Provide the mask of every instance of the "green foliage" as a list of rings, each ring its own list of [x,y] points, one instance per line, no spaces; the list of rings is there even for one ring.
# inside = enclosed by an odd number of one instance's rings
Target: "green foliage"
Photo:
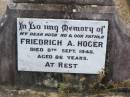
[[[59,87],[58,85],[59,89],[58,88],[59,92],[59,97],[70,97],[70,96],[72,92],[71,88],[73,88],[69,86],[71,85],[63,83],[59,83]]]

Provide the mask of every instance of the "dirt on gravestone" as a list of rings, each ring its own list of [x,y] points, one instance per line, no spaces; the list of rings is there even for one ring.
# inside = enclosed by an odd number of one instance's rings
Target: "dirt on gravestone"
[[[69,94],[69,95],[65,93],[65,94],[61,92],[52,91],[41,89],[33,88],[29,87],[31,88],[27,87],[29,88],[25,87],[27,88],[19,88],[14,86],[6,85],[0,85],[0,97],[130,97],[130,93],[125,93],[111,92],[107,92],[97,93],[91,94],[93,93],[89,94],[85,93],[83,96],[82,93],[77,93]]]

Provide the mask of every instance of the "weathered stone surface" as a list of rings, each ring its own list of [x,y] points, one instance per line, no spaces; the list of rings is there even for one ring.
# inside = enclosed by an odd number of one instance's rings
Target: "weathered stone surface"
[[[113,1],[111,0],[12,0],[16,3],[50,3],[55,4],[53,3],[58,4],[80,4],[84,5],[88,4],[99,5],[113,5]]]
[[[88,5],[78,5],[72,4],[71,6],[71,2],[69,5],[63,4],[30,4],[26,3],[16,4],[14,3],[13,7],[9,4],[6,15],[1,19],[0,24],[0,76],[0,82],[9,82],[21,84],[26,84],[31,85],[35,83],[35,84],[43,82],[47,79],[53,78],[53,79],[59,81],[57,82],[63,81],[64,74],[50,73],[46,73],[26,72],[18,72],[17,69],[17,52],[16,25],[16,21],[17,17],[28,18],[44,18],[65,19],[72,19],[93,20],[107,20],[109,21],[108,42],[107,49],[106,64],[107,76],[108,77],[103,80],[108,80],[121,81],[130,78],[130,59],[129,61],[130,55],[130,49],[129,51],[130,45],[130,37],[128,36],[126,28],[123,23],[119,19],[117,14],[113,6],[100,6],[101,2],[98,6]],[[74,76],[76,80],[80,79],[81,74],[73,74],[76,76]],[[84,0],[81,2],[86,2],[86,3],[83,4],[90,4],[87,2],[93,2],[94,5],[94,0],[88,1]],[[59,3],[66,3],[68,2],[64,0],[62,1],[60,0]],[[55,3],[48,0],[46,0],[46,3]],[[101,0],[103,5],[106,5],[107,0],[106,2],[105,2]],[[78,0],[75,2],[79,2]],[[87,75],[84,76],[87,77]]]
[[[55,11],[62,12],[60,11],[67,12],[73,12],[75,9],[75,12],[82,12],[97,13],[113,13],[114,11],[114,6],[101,6],[97,5],[99,6],[95,5],[86,5],[82,6],[78,5],[72,5],[74,6],[70,5],[56,4],[36,4],[32,3],[34,4],[22,3],[18,3],[18,5],[17,3],[15,7],[8,6],[10,7],[10,9],[25,10],[32,10],[39,11],[37,10],[50,11]]]
[[[0,64],[1,68],[0,67],[1,74],[4,74],[4,76],[2,75],[0,77],[3,82],[7,80],[7,81],[11,81],[14,82],[14,80],[15,80],[21,84],[25,84],[25,83],[29,85],[35,83],[39,81],[38,79],[41,79],[41,81],[46,78],[46,74],[48,73],[39,73],[21,72],[17,72],[17,65],[16,61],[17,59],[16,36],[16,19],[17,17],[36,18],[51,18],[62,19],[66,18],[75,19],[86,19],[103,20],[111,20],[113,16],[113,14],[106,11],[105,10],[106,14],[104,13],[95,13],[92,11],[86,12],[88,11],[84,10],[88,8],[83,7],[81,12],[67,12],[65,11],[69,9],[73,10],[69,7],[68,9],[64,10],[54,11],[36,10],[26,10],[18,9],[20,10],[12,9],[8,9],[7,13],[8,15],[7,19],[6,20],[5,26],[2,26],[4,27],[0,29],[1,31],[0,36],[2,36],[1,38],[0,45],[2,45],[2,48],[0,48],[1,54],[0,60]],[[62,80],[62,76],[61,79],[60,78],[61,74],[50,73],[51,77],[56,77],[54,78],[58,80]],[[108,7],[103,7],[106,8]],[[65,5],[64,7],[66,7]],[[90,9],[91,7],[88,9]]]

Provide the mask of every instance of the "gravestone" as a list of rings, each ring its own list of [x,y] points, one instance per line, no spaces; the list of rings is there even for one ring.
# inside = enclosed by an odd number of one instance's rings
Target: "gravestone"
[[[19,61],[18,54],[22,55],[21,49],[22,50],[24,51],[23,56],[25,52],[29,52],[23,48],[20,48],[19,45],[18,40],[20,39],[18,35],[17,34],[19,31],[17,27],[18,23],[17,22],[21,20],[21,21],[25,21],[25,22],[33,19],[37,19],[33,21],[42,21],[42,19],[47,19],[51,20],[52,19],[56,19],[55,22],[59,20],[62,21],[63,19],[72,20],[81,20],[81,26],[83,21],[87,20],[100,21],[108,21],[108,25],[109,25],[107,33],[107,44],[106,53],[105,64],[101,64],[105,66],[105,72],[106,76],[102,79],[106,82],[111,81],[109,80],[118,81],[122,81],[130,78],[129,63],[130,63],[129,56],[130,55],[129,44],[130,41],[127,32],[126,28],[119,19],[115,9],[114,4],[112,0],[44,0],[14,0],[9,2],[6,13],[1,22],[0,33],[0,82],[6,82],[14,84],[19,84],[30,85],[34,84],[38,85],[42,84],[46,86],[53,87],[57,87],[58,83],[65,81],[72,81],[72,82],[76,81],[80,85],[78,82],[83,78],[88,79],[86,78],[95,79],[96,74],[81,74],[77,74],[74,72],[75,74],[70,74],[70,72],[65,72],[69,74],[64,74],[64,72],[56,73],[49,71],[45,72],[36,72],[39,70],[31,70],[34,72],[27,72],[31,69],[27,70],[27,71],[18,67],[20,63],[18,64]],[[27,20],[23,20],[26,18],[31,18]],[[32,65],[35,61],[32,60]],[[95,63],[95,65],[93,68],[97,65]]]

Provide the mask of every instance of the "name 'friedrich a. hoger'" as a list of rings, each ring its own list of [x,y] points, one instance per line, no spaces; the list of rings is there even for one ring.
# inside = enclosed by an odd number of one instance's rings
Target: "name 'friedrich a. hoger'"
[[[21,38],[20,40],[20,44],[33,45],[51,45],[62,46],[64,41],[62,40],[57,40],[53,39],[55,40],[49,39],[33,39],[25,38]],[[98,47],[102,48],[103,46],[103,42],[93,41],[78,41],[73,44],[73,42],[69,40],[67,44],[66,42],[66,46],[71,46],[86,47]]]

